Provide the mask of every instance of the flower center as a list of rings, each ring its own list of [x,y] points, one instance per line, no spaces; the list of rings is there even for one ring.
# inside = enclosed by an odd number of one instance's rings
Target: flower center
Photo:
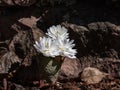
[[[60,47],[58,48],[62,51],[64,51],[64,47]]]
[[[48,53],[50,51],[48,49],[43,51],[44,53]]]
[[[45,47],[49,48],[49,45],[47,41],[45,44]]]
[[[58,31],[56,31],[55,34],[57,36],[61,33]]]

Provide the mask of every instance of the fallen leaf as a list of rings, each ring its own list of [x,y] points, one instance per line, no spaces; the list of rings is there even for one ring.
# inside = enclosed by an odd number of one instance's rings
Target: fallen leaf
[[[5,53],[2,57],[1,55],[0,64],[0,73],[8,73],[8,71],[12,64],[19,62],[20,62],[19,58],[16,56],[14,52],[9,52]]]
[[[87,83],[88,84],[94,84],[98,83],[107,75],[109,74],[99,71],[97,68],[88,67],[86,68],[85,68],[81,74],[81,80]]]
[[[33,36],[35,41],[40,39],[38,38],[41,37],[45,35],[42,30],[40,30],[37,26],[37,21],[41,18],[37,18],[33,16],[29,17],[31,18],[22,18],[18,20],[19,22],[31,28],[33,33]]]

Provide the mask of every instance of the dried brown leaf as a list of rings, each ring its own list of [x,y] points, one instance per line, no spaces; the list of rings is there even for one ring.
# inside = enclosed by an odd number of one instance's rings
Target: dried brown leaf
[[[102,72],[97,69],[97,68],[96,68],[89,67],[85,68],[81,74],[81,80],[87,83],[88,84],[93,84],[98,83],[107,75],[109,74],[107,74]]]
[[[38,28],[37,25],[37,21],[40,19],[33,16],[29,17],[31,18],[22,18],[18,20],[19,22],[31,28],[33,33],[34,40],[39,40],[39,37],[42,37],[44,35],[43,31]]]
[[[5,53],[2,57],[1,55],[0,62],[0,73],[7,73],[12,64],[15,63],[20,62],[19,58],[13,53],[15,52],[9,52]]]

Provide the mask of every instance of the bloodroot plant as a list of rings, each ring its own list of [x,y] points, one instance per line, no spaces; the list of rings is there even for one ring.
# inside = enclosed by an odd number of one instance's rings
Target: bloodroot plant
[[[44,74],[44,79],[45,77],[46,82],[51,83],[55,83],[57,79],[58,73],[59,69],[60,70],[62,62],[64,61],[64,57],[72,58],[76,58],[76,54],[77,52],[75,48],[74,50],[75,43],[74,45],[74,40],[70,40],[69,38],[69,34],[67,29],[64,27],[60,25],[56,25],[58,26],[53,26],[48,29],[46,35],[47,36],[41,37],[40,36],[39,41],[35,41],[35,42],[34,46],[37,51],[38,53],[39,51],[38,59],[39,57],[40,63],[41,63],[40,68]]]

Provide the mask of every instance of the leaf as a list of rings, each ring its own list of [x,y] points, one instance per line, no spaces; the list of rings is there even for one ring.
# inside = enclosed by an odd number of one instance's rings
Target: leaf
[[[88,84],[93,84],[98,83],[107,75],[109,74],[107,74],[102,72],[97,69],[97,68],[96,68],[89,67],[85,68],[81,74],[81,80],[87,83]]]
[[[40,19],[33,16],[29,17],[31,18],[22,18],[18,20],[19,22],[27,26],[33,28],[31,27],[36,26],[37,22],[37,21]]]
[[[59,71],[61,67],[61,63],[56,60],[55,60],[52,58],[47,57],[40,55],[39,56],[40,64],[40,68],[42,75],[44,75],[45,80],[49,83],[51,83],[49,82],[53,83],[57,80],[58,74]]]
[[[19,58],[12,52],[9,52],[5,53],[5,54],[1,56],[0,61],[0,73],[8,73],[8,71],[12,64],[19,62],[20,62]]]
[[[39,37],[41,37],[45,35],[42,30],[40,30],[37,26],[37,21],[41,18],[37,18],[33,16],[29,17],[31,18],[22,18],[18,20],[18,21],[26,26],[30,27],[32,30],[33,35],[34,39],[35,40],[39,40]]]

